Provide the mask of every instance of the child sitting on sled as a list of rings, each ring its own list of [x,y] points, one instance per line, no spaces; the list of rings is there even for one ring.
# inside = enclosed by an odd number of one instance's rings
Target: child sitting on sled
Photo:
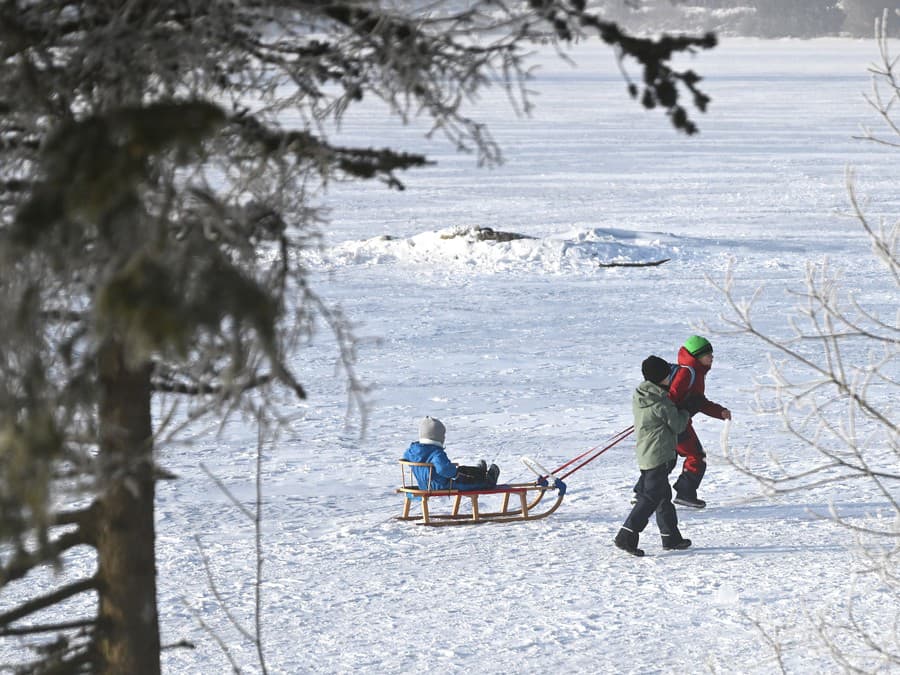
[[[478,490],[496,486],[500,470],[495,463],[488,468],[484,459],[476,466],[459,466],[450,461],[444,449],[446,430],[444,425],[440,420],[426,416],[419,424],[419,440],[412,443],[402,456],[405,461],[429,463],[435,467],[430,473],[428,467],[416,467],[412,468],[420,489],[427,490],[453,489],[464,490]],[[432,481],[429,486],[429,473]]]
[[[678,409],[667,394],[672,375],[669,363],[656,356],[649,356],[642,364],[642,373],[645,379],[633,393],[633,410],[637,460],[641,475],[635,487],[636,501],[631,512],[613,541],[617,547],[635,556],[644,556],[644,551],[638,547],[639,535],[645,528],[654,512],[662,540],[662,548],[667,550],[688,548],[692,543],[679,532],[676,510],[672,503],[672,490],[668,480],[677,460],[676,452],[677,436],[687,428],[691,413],[688,409]],[[689,408],[696,403],[692,400],[685,402],[685,408]]]

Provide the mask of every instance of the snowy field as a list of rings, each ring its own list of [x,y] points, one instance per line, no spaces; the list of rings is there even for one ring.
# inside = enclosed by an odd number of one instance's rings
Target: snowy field
[[[700,495],[710,503],[705,511],[678,510],[682,531],[695,545],[686,552],[663,552],[652,520],[641,540],[648,557],[635,559],[612,546],[638,473],[630,438],[570,477],[567,497],[555,515],[533,523],[433,529],[399,521],[398,460],[426,413],[445,421],[452,460],[497,462],[506,481],[529,480],[522,454],[554,466],[603,442],[632,423],[630,401],[645,356],[654,353],[674,361],[677,348],[701,321],[716,327],[724,301],[704,278],[722,279],[731,261],[742,296],[764,285],[758,304],[759,327],[787,337],[787,319],[807,261],[830,260],[861,299],[892,322],[899,299],[849,212],[844,170],[852,165],[871,214],[896,217],[900,203],[897,151],[851,139],[861,124],[878,124],[862,97],[871,87],[866,67],[878,57],[875,42],[834,39],[768,42],[734,38],[695,60],[713,102],[697,137],[678,136],[659,111],[645,112],[628,99],[611,51],[587,44],[575,53],[578,68],[547,58],[535,82],[537,110],[530,120],[514,116],[500,91],[480,101],[480,112],[505,150],[506,165],[489,171],[414,127],[401,128],[373,109],[346,121],[341,141],[429,152],[438,165],[405,176],[405,193],[374,186],[333,186],[322,250],[308,256],[317,290],[354,322],[359,345],[357,373],[371,387],[365,437],[335,368],[336,348],[326,329],[295,359],[309,397],[276,447],[264,449],[263,625],[267,668],[271,673],[554,672],[599,673],[771,673],[779,667],[769,638],[781,644],[784,667],[790,673],[836,672],[813,630],[820,617],[841,620],[850,601],[873,620],[873,631],[891,633],[900,600],[875,585],[854,585],[855,560],[846,533],[818,516],[832,508],[859,519],[889,512],[885,498],[863,483],[769,499],[721,458],[723,422],[699,416],[694,424],[711,457]],[[252,627],[253,527],[199,468],[201,462],[250,507],[254,498],[255,430],[236,426],[187,446],[161,448],[161,462],[182,477],[158,487],[158,553],[160,616],[164,644],[189,639],[197,648],[165,651],[165,673],[229,673],[229,662],[197,617],[226,641],[243,672],[260,672],[252,645],[234,631],[212,593],[193,537],[200,538],[229,611]],[[734,411],[727,444],[791,461],[801,451],[775,420],[753,413],[753,378],[765,374],[767,352],[756,340],[708,334],[717,351],[706,394]],[[530,236],[508,243],[475,242],[463,233],[476,226]],[[670,258],[660,267],[602,268],[600,262],[642,262]]]

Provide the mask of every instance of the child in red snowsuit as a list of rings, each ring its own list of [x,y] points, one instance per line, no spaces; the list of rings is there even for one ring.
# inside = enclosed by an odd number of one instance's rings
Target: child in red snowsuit
[[[691,336],[679,350],[677,360],[680,367],[676,369],[669,388],[669,397],[679,407],[683,407],[688,397],[699,397],[700,401],[699,411],[711,417],[726,420],[731,420],[731,412],[726,408],[710,400],[705,397],[705,377],[711,368],[713,359],[713,349],[708,340],[699,336]],[[697,497],[697,492],[706,470],[705,452],[690,421],[685,431],[679,435],[676,453],[685,458],[681,474],[673,486],[677,494],[673,500],[675,504],[697,508],[704,508],[707,502]]]

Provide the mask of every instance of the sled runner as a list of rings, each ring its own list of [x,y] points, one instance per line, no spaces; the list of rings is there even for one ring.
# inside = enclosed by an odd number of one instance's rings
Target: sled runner
[[[524,464],[537,475],[537,479],[530,483],[501,484],[494,487],[474,490],[440,489],[421,489],[413,472],[414,467],[428,467],[428,485],[432,485],[433,464],[400,460],[402,486],[395,491],[404,497],[402,515],[397,519],[429,526],[461,525],[491,522],[523,522],[546,518],[555,512],[562,503],[567,487],[562,480],[592,461],[633,432],[633,426],[616,435],[609,444],[598,451],[595,447],[570,460],[551,473],[537,462],[527,457],[521,457]],[[433,514],[430,509],[429,500],[438,497],[452,498],[451,513]],[[502,495],[501,507],[495,511],[481,511],[479,497],[491,495]],[[421,507],[421,516],[411,515],[412,503],[419,500]],[[470,509],[467,513],[461,511],[464,497],[469,500]],[[544,502],[546,494],[555,492],[555,500],[550,497]]]

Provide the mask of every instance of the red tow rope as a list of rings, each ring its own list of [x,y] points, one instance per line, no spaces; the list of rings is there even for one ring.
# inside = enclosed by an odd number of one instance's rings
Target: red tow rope
[[[589,463],[633,433],[635,427],[631,426],[615,435],[606,446],[601,449],[597,450],[600,446],[596,446],[563,464],[552,473],[560,479],[564,479],[576,471]],[[591,454],[595,453],[586,459],[563,475],[559,476],[558,473],[564,469]]]

